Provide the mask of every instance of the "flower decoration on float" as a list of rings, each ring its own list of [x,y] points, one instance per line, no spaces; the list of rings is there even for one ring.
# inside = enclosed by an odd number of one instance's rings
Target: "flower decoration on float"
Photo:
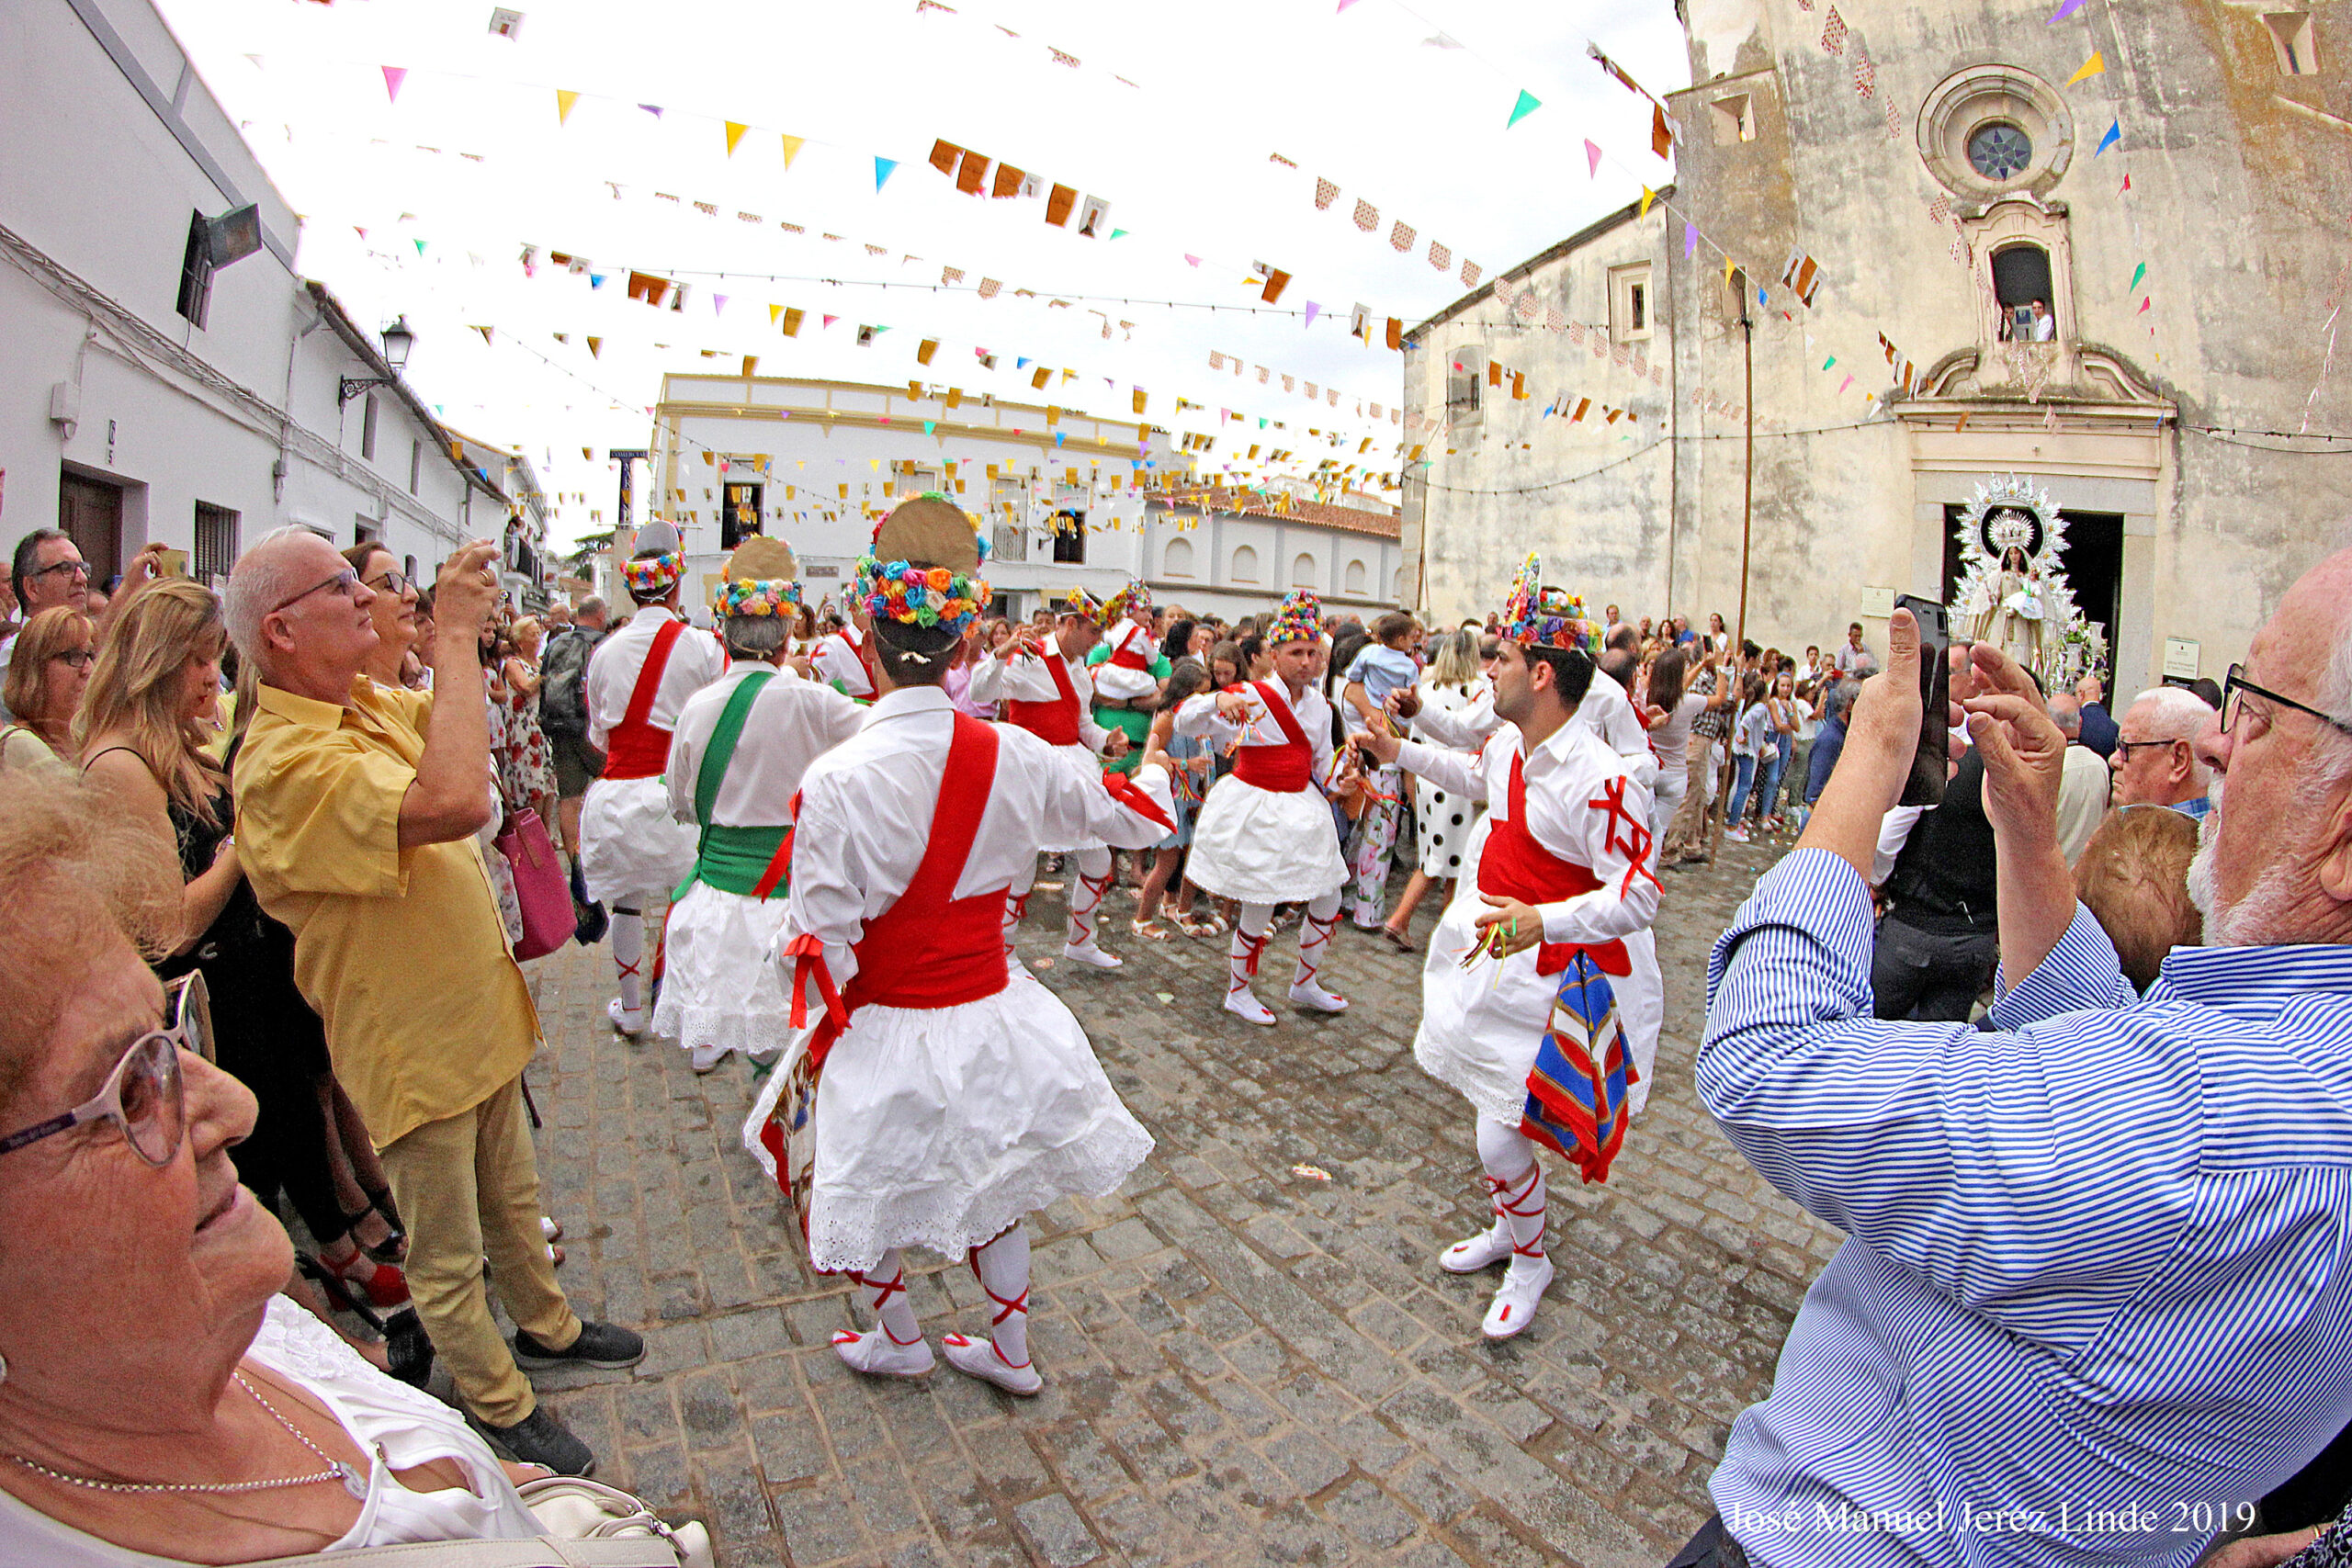
[[[1543,585],[1540,555],[1530,551],[1516,579],[1502,611],[1499,637],[1526,648],[1582,650],[1591,653],[1597,651],[1597,639],[1587,620],[1582,598],[1561,588]]]
[[[1301,589],[1293,591],[1284,598],[1263,636],[1264,643],[1269,649],[1295,641],[1319,641],[1322,637],[1322,614],[1317,597],[1310,592]]]

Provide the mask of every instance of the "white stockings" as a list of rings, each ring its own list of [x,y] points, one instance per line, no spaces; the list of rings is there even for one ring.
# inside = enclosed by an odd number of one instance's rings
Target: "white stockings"
[[[1078,852],[1075,857],[1076,874],[1068,894],[1068,916],[1064,958],[1102,968],[1121,967],[1121,960],[1101,949],[1096,941],[1096,920],[1100,907],[1113,882],[1112,858],[1107,848],[1097,848]]]
[[[1228,985],[1225,1009],[1252,1023],[1272,1027],[1277,1018],[1250,988],[1267,942],[1272,914],[1272,905],[1242,903],[1229,953]],[[1317,977],[1340,907],[1340,892],[1335,888],[1307,904],[1302,924],[1297,964],[1288,995],[1292,1003],[1335,1014],[1348,1007],[1346,1000],[1322,987]]]
[[[1030,1248],[1024,1227],[1017,1224],[995,1238],[968,1251],[968,1264],[989,1300],[992,1321],[991,1337],[979,1341],[954,1332],[943,1337],[943,1350],[952,1366],[1020,1396],[1033,1395],[1042,1389],[1042,1379],[1033,1366],[1027,1341],[1028,1300],[1030,1288]]]
[[[1513,1126],[1483,1115],[1476,1122],[1477,1147],[1495,1218],[1488,1230],[1449,1247],[1440,1256],[1440,1266],[1450,1272],[1471,1273],[1508,1258],[1510,1265],[1481,1326],[1487,1338],[1514,1337],[1532,1320],[1536,1304],[1554,1277],[1554,1267],[1544,1248],[1546,1182],[1533,1144]]]
[[[854,1370],[875,1375],[910,1377],[927,1374],[936,1364],[907,1297],[901,1256],[894,1247],[870,1270],[850,1273],[868,1311],[878,1320],[878,1328],[863,1334],[843,1331],[834,1334],[832,1343],[838,1356]]]
[[[616,903],[613,908],[610,934],[619,994],[609,1009],[616,1027],[628,1035],[640,1032],[644,1026],[641,976],[644,954],[644,930],[641,910]]]

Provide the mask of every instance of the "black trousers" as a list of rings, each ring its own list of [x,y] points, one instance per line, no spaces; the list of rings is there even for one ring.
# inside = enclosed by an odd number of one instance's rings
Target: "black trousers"
[[[1876,1016],[1883,1020],[1967,1021],[1973,1003],[1988,983],[1998,959],[1998,932],[1928,932],[1905,923],[1897,913],[1889,915],[1880,922],[1873,956],[1872,979]]]
[[[1714,1516],[1704,1524],[1668,1564],[1668,1568],[1747,1568],[1747,1560],[1738,1542],[1726,1532],[1721,1516]]]

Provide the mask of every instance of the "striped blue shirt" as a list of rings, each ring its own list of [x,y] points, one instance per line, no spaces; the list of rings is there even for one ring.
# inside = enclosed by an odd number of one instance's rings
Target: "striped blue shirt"
[[[1696,1064],[1700,1092],[1730,1137],[1779,1190],[1849,1236],[1812,1286],[1783,1346],[1770,1397],[1738,1416],[1711,1490],[1729,1530],[1760,1568],[1846,1564],[2183,1565],[2352,1421],[2352,948],[2176,949],[2145,998],[2134,998],[2101,928],[2082,908],[2051,956],[1996,1006],[1987,1029],[1873,1020],[1871,904],[1861,878],[1838,857],[1812,849],[1792,853],[1761,881],[1712,954],[1708,1036]]]

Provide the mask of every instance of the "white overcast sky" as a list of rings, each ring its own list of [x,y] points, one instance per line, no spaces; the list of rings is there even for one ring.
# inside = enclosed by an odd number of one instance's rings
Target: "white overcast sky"
[[[590,529],[589,507],[610,511],[609,446],[643,445],[662,371],[729,369],[756,353],[760,373],[903,382],[910,377],[1126,417],[1133,385],[1148,389],[1155,423],[1216,432],[1219,406],[1249,418],[1219,442],[1211,470],[1245,439],[1351,462],[1374,424],[1356,409],[1399,397],[1399,355],[1348,336],[1354,304],[1412,323],[1461,294],[1460,260],[1507,267],[1672,175],[1649,151],[1649,106],[1602,75],[1585,51],[1594,41],[1660,95],[1688,81],[1680,32],[1665,0],[956,0],[954,13],[918,9],[917,0],[526,0],[519,38],[492,36],[488,0],[159,0],[166,18],[305,225],[300,261],[368,325],[405,313],[419,338],[408,378],[459,430],[528,453],[550,491],[588,494],[558,511],[559,540]],[[1046,225],[1042,202],[967,197],[926,162],[939,137],[1110,201],[1115,243]],[[1294,275],[1282,306],[1321,305],[1322,319],[1248,314],[1244,271],[1261,259]],[[753,278],[759,273],[932,286],[948,265],[1004,282],[999,296]],[[677,315],[629,302],[621,286],[629,268],[689,277],[694,294]],[[612,279],[602,291],[545,262],[550,249],[585,256]],[[1343,390],[1339,409],[1281,391],[1283,372]],[[770,302],[809,312],[797,341],[770,326]],[[1056,369],[1050,393],[1032,393],[1023,355]],[[1393,465],[1397,430],[1382,420],[1371,461]],[[1212,349],[1254,367],[1240,379],[1207,368]],[[1341,187],[1329,211],[1312,204],[1318,175]],[[1351,220],[1359,197],[1380,211],[1370,235]],[[1544,107],[1506,130],[1522,87]],[[1387,243],[1398,219],[1418,231],[1407,255]],[[1424,259],[1432,238],[1454,253],[1443,275]],[[923,337],[943,340],[927,373],[914,360]],[[396,103],[386,93],[384,65],[408,71]],[[560,126],[554,89],[583,95]],[[751,126],[730,158],[721,123]],[[1588,177],[1587,137],[1611,155]],[[540,247],[535,279],[518,265],[525,244]],[[861,350],[857,323],[892,328]],[[877,193],[875,158],[900,164]],[[787,171],[780,136],[806,139]],[[992,375],[972,357],[977,344],[1000,356]],[[1178,394],[1210,407],[1173,419]]]

